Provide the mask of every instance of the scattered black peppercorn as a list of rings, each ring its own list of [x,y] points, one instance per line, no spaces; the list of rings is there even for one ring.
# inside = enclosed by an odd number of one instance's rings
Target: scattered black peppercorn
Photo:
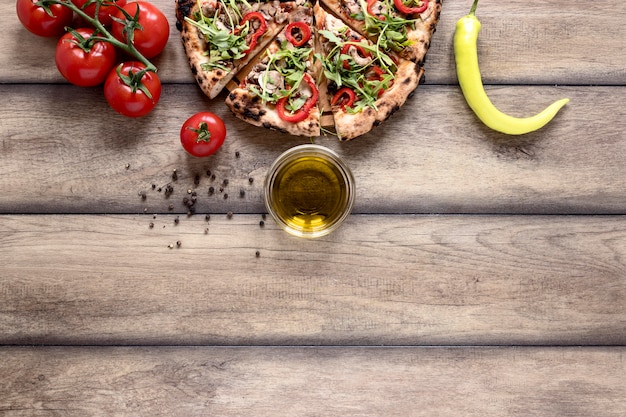
[[[170,211],[174,209],[174,205],[173,204],[169,204],[168,209],[169,211],[170,209]]]
[[[149,228],[153,228],[154,227],[154,223],[152,222],[149,223]]]
[[[215,174],[211,174],[211,180],[215,180],[216,179],[216,175]]]
[[[179,247],[183,244],[182,243],[179,239],[176,243],[177,247]]]
[[[238,151],[235,152],[235,157],[238,158],[240,157],[240,152]]]
[[[259,223],[259,225],[262,229],[265,225],[265,223],[262,219]]]
[[[228,211],[227,216],[228,219],[231,219],[233,217],[233,213],[232,211]]]
[[[145,200],[147,197],[146,191],[143,191],[143,190],[139,192],[139,196],[140,195],[142,200]]]
[[[180,216],[176,216],[175,220],[174,218],[174,223],[177,224],[178,224],[180,220],[179,217]]]
[[[130,164],[128,162],[125,166],[126,169],[128,170],[130,168]]]
[[[245,195],[245,191],[244,189],[240,189],[239,195],[241,196],[239,197],[244,197]]]
[[[229,184],[229,180],[228,179],[224,179],[223,181],[223,185],[226,186]]]
[[[175,168],[172,173],[172,176],[171,177],[173,181],[176,181],[178,178],[177,171]]]
[[[206,174],[208,177],[211,177],[211,170],[209,169],[207,169]]]
[[[156,184],[152,184],[151,187],[153,190],[156,189]]]
[[[260,257],[260,251],[257,250],[255,253],[255,257],[258,258]]]
[[[226,192],[223,197],[225,199],[229,198],[228,197],[228,195]]]
[[[165,196],[168,197],[172,194],[174,190],[171,184],[167,184],[165,188]]]
[[[208,214],[205,215],[205,220],[208,221],[210,220],[210,215]]]
[[[209,195],[210,195],[214,194],[215,190],[216,189],[212,186],[210,186],[208,190]]]
[[[248,180],[251,185],[254,181],[254,178],[250,177],[249,178]]]

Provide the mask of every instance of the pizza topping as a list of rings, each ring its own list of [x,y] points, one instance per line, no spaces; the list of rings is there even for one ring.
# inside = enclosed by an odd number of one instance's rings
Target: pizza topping
[[[279,99],[276,104],[276,110],[280,118],[285,121],[292,123],[297,123],[303,121],[308,117],[311,110],[317,103],[319,93],[316,85],[312,77],[308,73],[304,73],[303,80],[309,88],[311,93],[308,97],[303,94],[301,89],[288,96]]]
[[[285,34],[286,38],[293,46],[298,47],[305,45],[309,41],[311,37],[311,30],[309,26],[305,23],[301,21],[296,21],[298,22],[293,22],[288,25],[285,30]]]
[[[334,95],[331,101],[331,106],[340,106],[344,111],[346,107],[352,107],[356,99],[356,94],[351,88],[347,87],[343,87],[337,91]]]
[[[394,80],[397,66],[393,59],[376,46],[368,43],[364,40],[357,42],[353,41],[347,29],[336,33],[325,30],[317,31],[320,35],[328,40],[330,45],[334,44],[324,57],[318,53],[315,58],[321,61],[325,76],[330,81],[331,91],[336,91],[333,98],[341,105],[344,101],[342,96],[351,94],[342,88],[347,86],[355,95],[355,100],[345,100],[351,103],[344,106],[349,113],[357,113],[368,107],[376,109],[376,102],[382,93],[391,87]],[[341,90],[343,94],[338,94]]]
[[[248,85],[248,89],[263,100],[263,102],[269,102],[276,103],[279,99],[291,95],[290,89],[297,89],[301,83],[308,69],[307,64],[312,53],[312,48],[303,48],[289,47],[292,45],[284,39],[279,49],[261,62],[255,65],[247,78]]]
[[[374,16],[381,20],[386,20],[385,16],[384,16],[387,11],[386,7],[381,1],[377,0],[367,0],[367,12],[372,16]]]
[[[401,0],[394,0],[394,4],[397,9],[401,12],[405,14],[418,14],[424,12],[428,7],[428,0],[409,0],[409,2],[405,3]],[[409,6],[412,2],[416,6]]]
[[[409,18],[393,5],[392,0],[359,0],[361,3],[362,13],[354,17],[365,22],[365,31],[369,35],[377,38],[377,45],[384,50],[391,50],[400,51],[411,45],[407,35],[407,28],[413,27],[418,19]],[[427,4],[427,1],[422,2]]]
[[[250,42],[248,44],[248,49],[243,54],[247,54],[256,47],[258,40],[267,30],[267,26],[266,21],[263,15],[259,12],[249,12],[243,17],[241,21],[240,26],[241,27],[247,24],[255,30],[252,34]]]
[[[343,59],[343,67],[349,71],[352,67],[350,61],[354,62],[358,66],[362,67],[368,65],[372,61],[371,54],[364,49],[361,45],[356,44],[352,44],[346,43],[341,49],[341,55],[348,55],[352,58],[351,60],[347,59]]]

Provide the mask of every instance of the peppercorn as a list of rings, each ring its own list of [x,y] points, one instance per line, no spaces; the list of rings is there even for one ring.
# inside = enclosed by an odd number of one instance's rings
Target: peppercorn
[[[178,178],[177,170],[175,168],[172,172],[172,176],[171,177],[173,181],[176,181]]]
[[[228,219],[231,219],[233,217],[233,213],[232,211],[228,211],[227,216]]]

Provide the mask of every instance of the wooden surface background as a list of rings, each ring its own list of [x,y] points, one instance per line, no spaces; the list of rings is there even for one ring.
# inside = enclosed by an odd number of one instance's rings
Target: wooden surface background
[[[82,89],[65,84],[53,64],[54,40],[37,38],[20,27],[13,0],[0,4],[0,271],[0,416],[207,416],[626,416],[626,190],[626,99],[626,2],[605,0],[593,6],[570,1],[481,0],[477,13],[483,27],[479,40],[481,68],[490,97],[500,109],[521,116],[535,113],[554,100],[567,96],[572,100],[546,129],[523,137],[509,137],[487,130],[468,109],[456,83],[452,43],[455,21],[469,11],[471,0],[446,0],[426,66],[426,82],[397,114],[372,133],[345,144],[324,136],[313,141],[337,150],[356,174],[357,196],[354,213],[337,232],[315,241],[286,236],[265,214],[260,187],[269,164],[285,149],[309,141],[244,125],[227,112],[221,97],[209,102],[194,84],[174,24],[173,1],[154,0],[172,23],[170,43],[156,62],[165,85],[162,100],[150,117],[128,120],[110,111],[99,88]],[[207,109],[225,118],[229,139],[217,155],[205,160],[188,157],[177,142],[180,125],[190,114]],[[197,214],[188,217],[182,199],[191,191],[198,192]],[[221,185],[228,178],[224,191],[209,196],[208,187]],[[175,188],[169,199],[158,189],[169,184]]]

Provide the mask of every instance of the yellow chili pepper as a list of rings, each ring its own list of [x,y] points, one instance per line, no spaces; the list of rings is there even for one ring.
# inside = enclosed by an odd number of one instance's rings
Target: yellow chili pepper
[[[478,0],[474,0],[470,13],[457,21],[454,39],[454,48],[458,81],[469,106],[483,123],[494,130],[511,135],[521,135],[537,130],[546,125],[570,99],[562,99],[552,104],[537,115],[525,118],[514,117],[501,112],[491,102],[484,89],[478,64],[477,41],[481,25],[475,14]]]

